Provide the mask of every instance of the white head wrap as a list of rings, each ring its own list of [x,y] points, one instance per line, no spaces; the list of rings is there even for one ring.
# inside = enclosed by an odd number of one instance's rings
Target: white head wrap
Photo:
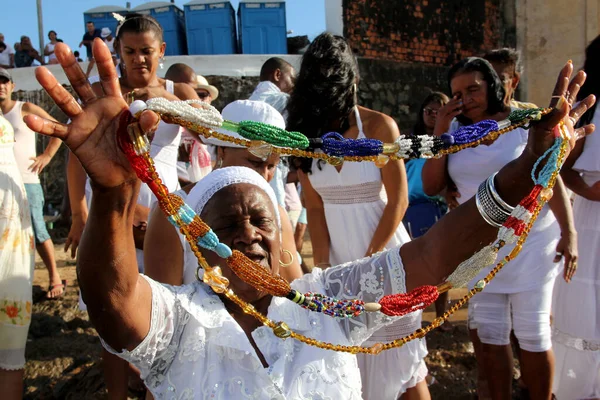
[[[251,184],[260,188],[268,195],[275,211],[278,226],[281,230],[281,223],[278,205],[274,191],[266,180],[259,174],[250,168],[234,166],[221,168],[214,170],[198,182],[196,184],[187,196],[186,202],[199,216],[209,200],[220,190],[226,187],[234,184],[245,183]]]
[[[281,114],[272,106],[262,101],[242,100],[237,100],[227,105],[222,111],[222,117],[227,120],[238,123],[242,121],[249,121],[260,122],[272,125],[285,130],[285,121]],[[224,147],[246,148],[245,147],[232,143],[219,140],[215,138],[208,138],[203,140],[207,144]],[[233,137],[243,139],[237,132],[233,132],[222,128],[216,128],[217,132],[229,135]]]

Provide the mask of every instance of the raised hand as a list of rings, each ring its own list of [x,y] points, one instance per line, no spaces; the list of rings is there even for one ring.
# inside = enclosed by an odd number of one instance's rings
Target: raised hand
[[[574,147],[577,140],[593,132],[595,128],[592,124],[575,129],[575,125],[581,117],[596,101],[595,96],[590,95],[580,102],[572,109],[572,105],[575,100],[580,89],[586,79],[586,73],[580,70],[570,82],[573,71],[573,66],[570,61],[563,68],[559,74],[553,93],[550,106],[554,108],[552,112],[540,122],[532,126],[530,130],[528,145],[527,150],[537,157],[541,156],[552,144],[555,138],[555,129],[562,120],[569,137],[570,146],[567,150],[567,155]]]
[[[107,188],[115,187],[137,178],[117,143],[116,135],[119,128],[125,129],[123,113],[127,112],[127,105],[122,96],[118,78],[110,51],[101,39],[96,38],[93,43],[93,53],[97,64],[104,96],[100,97],[95,94],[69,47],[62,43],[56,44],[55,51],[57,58],[83,105],[79,105],[75,98],[59,83],[49,70],[43,67],[36,68],[36,78],[56,103],[71,120],[70,124],[63,124],[33,115],[26,116],[25,121],[33,131],[60,138],[78,158],[95,186]],[[151,130],[158,123],[158,115],[152,112],[145,111],[140,118],[140,126],[144,132]]]

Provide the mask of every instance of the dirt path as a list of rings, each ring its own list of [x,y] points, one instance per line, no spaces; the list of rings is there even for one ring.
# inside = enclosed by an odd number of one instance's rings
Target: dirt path
[[[34,280],[34,297],[33,316],[26,353],[27,360],[25,381],[26,389],[25,399],[105,399],[106,393],[102,376],[99,341],[86,313],[78,310],[78,289],[74,263],[62,250],[62,246],[56,245],[56,254],[62,279],[68,279],[69,285],[65,294],[59,301],[43,301],[48,280],[46,271],[37,257]],[[468,339],[465,319],[467,310],[462,310],[452,320],[455,328],[449,333],[434,331],[427,338],[429,353],[427,364],[437,383],[430,387],[433,399],[474,399],[475,375],[475,362],[471,344]],[[310,242],[307,242],[303,252],[308,265],[312,265]],[[430,320],[435,316],[433,310],[427,310],[423,320]],[[453,291],[450,298],[457,298],[462,292]],[[139,398],[132,394],[133,399]]]

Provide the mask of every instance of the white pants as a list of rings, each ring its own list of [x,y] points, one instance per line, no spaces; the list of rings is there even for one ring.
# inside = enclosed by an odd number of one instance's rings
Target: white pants
[[[554,278],[536,289],[524,292],[507,294],[482,292],[475,295],[469,302],[469,329],[476,329],[482,343],[494,345],[510,345],[510,333],[513,329],[521,349],[531,352],[543,352],[552,349],[550,319],[550,315]]]

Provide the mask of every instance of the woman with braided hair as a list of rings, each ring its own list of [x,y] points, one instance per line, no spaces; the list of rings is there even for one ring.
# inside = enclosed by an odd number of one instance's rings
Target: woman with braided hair
[[[341,264],[410,242],[409,235],[401,222],[408,206],[408,186],[404,162],[400,160],[391,160],[380,169],[372,163],[346,162],[338,167],[316,161],[304,160],[299,175],[305,198],[310,236],[313,246],[315,265],[321,267]],[[319,137],[331,131],[340,132],[345,139],[378,139],[384,142],[394,142],[401,134],[392,117],[357,105],[358,65],[348,43],[341,37],[325,33],[315,39],[304,54],[296,84],[288,105],[288,129],[307,133],[308,137]],[[357,355],[361,373],[364,399],[394,400],[405,393],[404,399],[427,399],[429,395],[425,379],[427,372],[424,359],[427,354],[425,340],[413,342],[375,358],[364,355]],[[401,336],[421,327],[421,312],[416,312],[398,320],[394,324],[374,333],[368,343],[382,342],[393,336]]]

